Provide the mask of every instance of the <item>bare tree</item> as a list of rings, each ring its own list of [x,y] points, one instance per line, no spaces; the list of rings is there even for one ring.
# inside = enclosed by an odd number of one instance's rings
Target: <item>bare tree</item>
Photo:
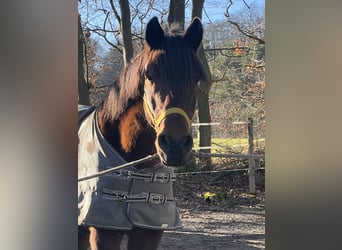
[[[168,23],[170,27],[172,23],[178,23],[181,28],[182,31],[184,31],[185,10],[185,0],[170,0],[169,10],[168,19]]]
[[[198,118],[200,123],[210,123],[211,121],[209,105],[209,93],[199,93],[198,98]],[[199,126],[199,147],[210,147],[211,145],[211,126]],[[204,0],[192,0],[192,18],[198,17],[202,20],[202,15]],[[202,43],[198,51],[199,58],[200,58],[209,77],[209,80],[211,80],[211,76],[208,63],[204,53],[203,45]],[[203,159],[203,163],[207,169],[210,169],[211,163],[211,158]],[[205,153],[209,153],[211,152],[210,148],[208,149],[201,149],[200,152]]]
[[[79,15],[78,17],[78,103],[81,104],[86,105],[90,105],[89,96],[89,92],[88,85],[85,79],[84,74],[84,43],[85,45],[83,32],[81,24],[81,19]]]
[[[114,5],[113,0],[109,0],[110,4],[111,7],[118,22],[120,27],[120,31],[122,38],[123,44],[122,49],[124,61],[125,65],[129,63],[132,58],[134,54],[132,38],[131,29],[131,20],[130,9],[128,0],[119,0],[120,10],[121,14],[121,18],[119,15]]]

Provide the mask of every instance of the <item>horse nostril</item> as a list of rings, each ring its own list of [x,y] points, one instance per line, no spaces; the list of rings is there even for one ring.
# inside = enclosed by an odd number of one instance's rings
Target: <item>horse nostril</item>
[[[193,141],[192,137],[190,136],[186,136],[184,137],[183,137],[180,143],[181,146],[185,148],[190,146],[191,147],[192,147]]]
[[[170,144],[170,140],[168,136],[166,135],[160,135],[158,138],[158,142],[160,146],[160,147],[165,148],[167,148]]]
[[[176,152],[180,152],[187,151],[191,149],[193,145],[193,140],[191,136],[186,136],[182,137],[182,139],[176,142],[174,141],[168,136],[164,134],[158,136],[158,142],[159,146],[163,151],[168,152],[172,152],[170,151]]]

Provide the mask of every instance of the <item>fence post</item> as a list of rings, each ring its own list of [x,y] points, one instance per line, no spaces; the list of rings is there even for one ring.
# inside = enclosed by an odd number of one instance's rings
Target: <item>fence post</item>
[[[248,172],[249,176],[249,191],[254,194],[256,190],[255,189],[255,159],[253,158],[249,158],[249,168]],[[254,155],[254,144],[253,125],[253,120],[252,118],[248,118],[248,142],[249,146],[248,153],[250,155]]]

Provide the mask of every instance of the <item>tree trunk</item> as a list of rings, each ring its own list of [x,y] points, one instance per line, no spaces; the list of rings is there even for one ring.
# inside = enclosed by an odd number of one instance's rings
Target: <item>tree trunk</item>
[[[209,104],[208,99],[209,101],[209,93],[204,94],[199,92],[198,99],[198,115],[199,123],[211,123]],[[199,126],[199,147],[210,147],[211,145],[211,126]],[[204,0],[192,0],[192,18],[198,17],[202,20],[202,13],[204,2]],[[198,55],[201,60],[206,71],[209,77],[209,80],[211,80],[211,76],[209,66],[206,58],[204,53],[203,44],[199,47]],[[204,166],[207,169],[211,169],[211,158],[209,157],[207,158],[202,158],[200,164]],[[208,149],[200,149],[200,153],[209,153],[211,152],[210,148]]]
[[[131,30],[130,11],[129,4],[128,0],[119,0],[119,2],[121,13],[121,17],[120,28],[123,41],[123,52],[124,64],[127,65],[130,61],[132,58],[134,54],[132,38]]]
[[[185,0],[171,0],[170,3],[169,8],[168,21],[169,27],[170,27],[172,23],[177,23],[180,25],[181,31],[184,31],[185,12]]]
[[[81,104],[86,105],[90,105],[89,96],[89,91],[87,83],[84,76],[84,38],[81,23],[81,19],[79,14],[78,19],[78,103]]]

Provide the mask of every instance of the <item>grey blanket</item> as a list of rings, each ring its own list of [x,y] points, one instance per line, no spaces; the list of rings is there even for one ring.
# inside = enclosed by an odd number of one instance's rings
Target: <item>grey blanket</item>
[[[181,227],[179,215],[173,195],[172,183],[175,179],[173,169],[159,164],[151,168],[139,171],[134,167],[130,167],[126,169],[84,181],[78,183],[78,225],[95,226],[101,228],[128,230],[135,226],[153,229],[175,229]],[[79,105],[78,153],[78,176],[82,177],[97,173],[100,171],[126,163],[122,158],[105,139],[99,130],[95,117],[96,112],[94,108]]]

